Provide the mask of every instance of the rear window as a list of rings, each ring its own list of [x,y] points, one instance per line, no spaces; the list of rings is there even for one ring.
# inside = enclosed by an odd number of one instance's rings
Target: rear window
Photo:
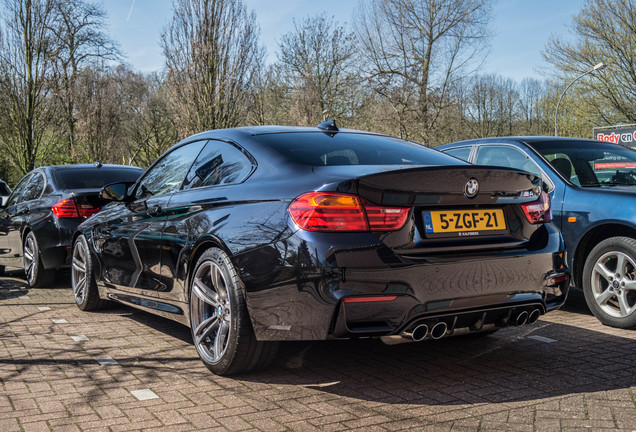
[[[135,182],[143,172],[143,170],[101,167],[102,168],[81,168],[63,169],[54,171],[55,180],[60,189],[98,189],[109,183],[122,182]]]
[[[253,137],[258,141],[282,154],[287,158],[297,163],[314,166],[355,165],[456,165],[461,163],[456,159],[422,145],[392,137],[354,133],[339,132],[332,136],[328,133],[318,132],[293,132],[291,133],[265,134]]]

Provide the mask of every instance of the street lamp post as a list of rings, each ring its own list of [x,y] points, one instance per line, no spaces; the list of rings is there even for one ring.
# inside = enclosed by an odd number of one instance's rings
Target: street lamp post
[[[561,94],[558,101],[555,113],[554,120],[555,133],[555,137],[558,136],[557,120],[559,107],[562,99],[567,91],[573,84],[584,76],[603,69],[607,66],[604,62],[600,62],[591,69],[581,74],[574,79],[564,90]]]

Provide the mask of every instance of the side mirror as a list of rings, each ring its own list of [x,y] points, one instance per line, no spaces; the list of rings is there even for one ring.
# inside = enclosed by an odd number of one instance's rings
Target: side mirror
[[[127,191],[129,186],[134,183],[113,183],[103,187],[99,194],[100,198],[110,201],[124,201],[128,199]]]

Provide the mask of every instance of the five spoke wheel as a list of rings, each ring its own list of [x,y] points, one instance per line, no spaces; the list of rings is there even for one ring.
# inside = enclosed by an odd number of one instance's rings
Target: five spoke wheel
[[[607,325],[622,328],[630,328],[636,326],[636,240],[628,237],[613,237],[602,241],[590,252],[585,263],[583,275],[583,289],[588,307],[601,322]]]
[[[246,372],[267,366],[274,359],[278,344],[274,342],[262,342],[257,340],[249,317],[244,295],[245,288],[230,258],[222,249],[212,247],[203,252],[199,258],[190,278],[189,308],[192,337],[199,356],[208,369],[219,375],[227,375]]]
[[[591,286],[595,301],[604,312],[612,316],[622,318],[627,317],[636,311],[636,282],[634,272],[636,269],[636,265],[631,257],[620,251],[611,251],[601,256],[593,267]]]
[[[227,349],[232,322],[232,311],[227,284],[222,271],[218,264],[211,261],[207,261],[198,267],[193,280],[191,303],[191,318],[193,326],[192,332],[197,349],[202,357],[210,363],[218,363]]]

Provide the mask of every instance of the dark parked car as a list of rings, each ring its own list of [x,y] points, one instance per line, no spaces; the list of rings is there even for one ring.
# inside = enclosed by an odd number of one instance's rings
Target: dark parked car
[[[98,211],[107,202],[99,197],[100,190],[106,184],[119,181],[134,182],[143,172],[141,168],[115,165],[102,165],[97,163],[89,165],[44,166],[30,172],[22,178],[9,197],[5,205],[0,208],[0,273],[7,267],[20,269],[24,268],[29,285],[33,287],[47,286],[53,281],[55,270],[70,263],[70,253],[73,233],[81,222]]]
[[[567,263],[573,274],[572,283],[583,290],[589,308],[603,324],[627,329],[636,325],[636,152],[623,146],[592,140],[569,138],[539,137],[506,137],[480,139],[455,143],[438,147],[439,150],[476,164],[519,168],[542,176],[551,197],[555,224],[562,230],[567,250]]]
[[[4,181],[0,180],[0,205],[4,205],[6,202],[8,198],[11,193],[11,190],[8,185]]]
[[[338,130],[332,121],[315,128],[257,127],[209,131],[183,140],[158,159],[133,186],[118,184],[105,187],[102,194],[118,202],[81,224],[74,242],[72,280],[77,305],[84,310],[98,309],[106,299],[121,302],[189,325],[197,351],[206,366],[218,375],[244,372],[267,365],[276,353],[276,341],[385,336],[422,340],[469,332],[492,331],[502,327],[534,322],[543,314],[563,305],[570,275],[564,264],[564,245],[559,231],[550,221],[549,198],[541,192],[541,178],[509,169],[475,167],[431,149],[395,138],[357,131]]]

